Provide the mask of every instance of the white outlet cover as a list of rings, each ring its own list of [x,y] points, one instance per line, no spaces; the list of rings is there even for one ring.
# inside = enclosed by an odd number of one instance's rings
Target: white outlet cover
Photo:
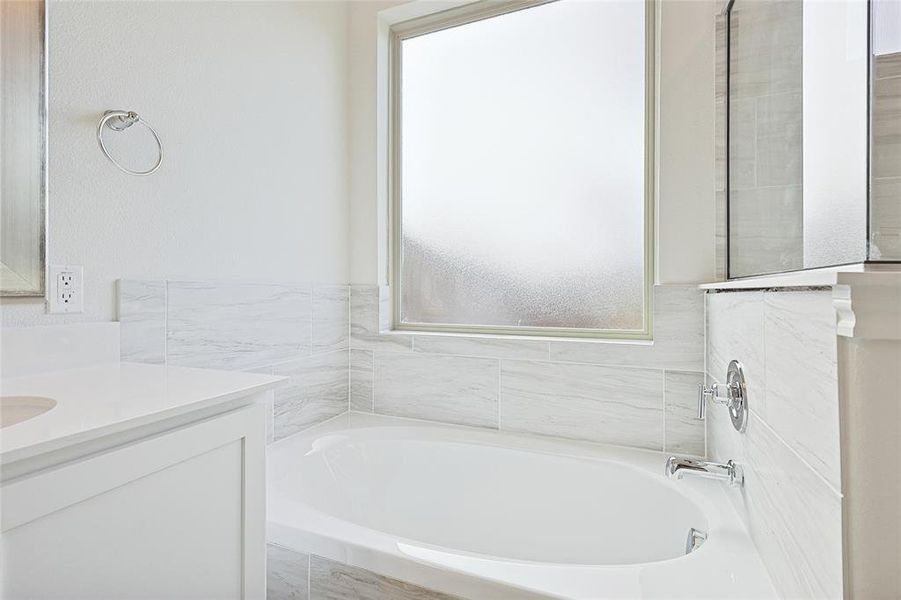
[[[48,269],[48,292],[47,297],[48,313],[83,313],[83,267],[74,265],[51,265]]]

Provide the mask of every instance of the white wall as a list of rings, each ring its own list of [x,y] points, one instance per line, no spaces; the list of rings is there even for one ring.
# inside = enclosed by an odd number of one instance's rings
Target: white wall
[[[658,257],[657,278],[660,283],[692,283],[714,280],[714,106],[715,16],[719,8],[714,0],[687,2],[679,0],[662,0],[658,25],[661,31],[659,49],[658,198]],[[386,283],[385,190],[379,174],[385,170],[384,153],[379,150],[379,135],[384,135],[385,124],[378,111],[379,103],[384,103],[384,89],[378,74],[378,12],[403,2],[354,2],[350,4],[349,23],[350,153],[352,157],[350,279],[352,283]]]
[[[3,300],[2,325],[23,325],[76,320],[115,320],[115,280],[119,278],[209,279],[345,283],[348,277],[347,134],[347,8],[345,2],[50,2],[50,110],[49,263],[85,265],[85,314],[66,316],[46,315],[41,300]],[[102,155],[95,140],[96,121],[106,109],[135,109],[158,129],[165,145],[166,157],[160,172],[145,178],[128,176],[116,170]]]
[[[715,280],[715,196],[714,137],[715,114],[714,99],[715,69],[715,17],[721,8],[715,0],[661,0],[658,73],[658,141],[657,278],[659,283],[695,283]]]

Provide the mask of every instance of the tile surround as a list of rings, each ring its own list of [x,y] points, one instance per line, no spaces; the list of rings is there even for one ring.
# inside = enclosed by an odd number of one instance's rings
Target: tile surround
[[[312,353],[329,352],[349,347],[349,290],[347,286],[314,286],[312,292],[312,341]]]
[[[121,360],[126,361],[157,364],[166,363],[166,281],[120,280],[118,284],[119,304],[119,318],[121,325]]]
[[[290,380],[287,386],[276,389],[274,393],[274,420],[273,439],[278,440],[347,411],[349,390],[348,371],[348,353],[345,349],[322,354],[318,354],[273,366],[271,372],[275,375],[288,376]]]
[[[278,439],[347,410],[349,402],[349,290],[348,286],[333,285],[121,280],[119,284],[119,316],[121,324],[122,360],[230,370],[248,370],[289,375],[292,379],[287,387],[277,391],[269,407],[267,440]]]
[[[698,385],[704,381],[704,373],[696,372],[665,371],[664,378],[665,419],[664,452],[702,456],[706,455],[704,421],[697,418]]]
[[[775,382],[766,389],[767,409],[765,420],[779,436],[788,441],[794,450],[836,490],[840,489],[840,471],[837,345],[835,330],[835,316],[831,294],[827,292],[806,292],[780,293],[768,292],[764,294],[765,314],[765,359],[766,381]]]
[[[373,393],[373,405],[375,412],[388,415],[438,421],[457,424],[496,428],[498,408],[498,364],[496,360],[470,357],[438,356],[409,353],[376,352],[374,356]]]
[[[756,413],[766,415],[766,372],[764,360],[764,307],[762,290],[743,293],[719,293],[707,295],[707,373],[715,382],[724,383],[730,361],[734,359],[740,360],[744,368],[750,405]]]
[[[179,366],[220,369],[244,370],[288,360],[311,352],[311,285],[222,283],[208,282],[167,282],[167,363]]]
[[[656,286],[654,292],[654,342],[551,340],[415,334],[379,333],[385,328],[386,290],[371,286],[351,286],[351,400],[353,409],[393,415],[621,444],[663,450],[665,425],[664,380],[666,372],[699,373],[704,370],[704,295],[693,286]],[[704,426],[685,406],[688,401],[683,390],[671,393],[671,444],[703,454]]]
[[[535,433],[559,437],[645,448],[663,451],[663,372],[658,370],[611,367],[592,365],[518,361],[501,361],[501,390],[500,429],[509,431]]]
[[[270,439],[279,439],[349,409],[406,417],[661,449],[668,433],[670,447],[693,453],[703,452],[703,423],[693,419],[685,391],[665,393],[666,374],[697,373],[703,369],[704,351],[703,295],[692,286],[657,286],[654,291],[654,342],[551,340],[387,333],[388,290],[374,286],[341,286],[145,281],[126,281],[119,286],[124,339],[132,360],[166,360],[173,364],[261,371],[291,376],[291,384],[273,394]],[[537,385],[522,384],[536,373],[543,374]],[[523,367],[535,363],[533,374]]]
[[[351,349],[349,360],[350,410],[365,412],[373,412],[373,352],[367,350]]]
[[[838,447],[838,386],[836,372],[836,332],[831,290],[817,291],[753,291],[707,294],[708,379],[722,381],[725,365],[730,358],[741,360],[747,369],[751,415],[745,435],[734,431],[723,407],[708,405],[708,455],[719,461],[732,459],[744,467],[746,480],[742,490],[729,490],[730,496],[744,518],[777,590],[785,598],[838,598],[842,596],[841,505]]]

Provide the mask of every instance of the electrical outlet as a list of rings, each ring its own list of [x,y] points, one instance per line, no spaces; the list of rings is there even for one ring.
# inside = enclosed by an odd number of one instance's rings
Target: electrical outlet
[[[67,265],[50,265],[49,273],[48,313],[83,313],[83,267]]]

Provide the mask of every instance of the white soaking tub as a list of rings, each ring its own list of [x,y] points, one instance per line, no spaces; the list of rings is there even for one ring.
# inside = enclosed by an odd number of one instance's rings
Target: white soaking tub
[[[776,598],[768,578],[747,533],[718,482],[697,480],[670,481],[663,476],[665,457],[662,453],[579,443],[351,413],[269,446],[268,533],[270,542],[447,593],[478,599],[542,597],[577,598]],[[686,556],[686,538],[691,527],[707,533],[707,542]]]

